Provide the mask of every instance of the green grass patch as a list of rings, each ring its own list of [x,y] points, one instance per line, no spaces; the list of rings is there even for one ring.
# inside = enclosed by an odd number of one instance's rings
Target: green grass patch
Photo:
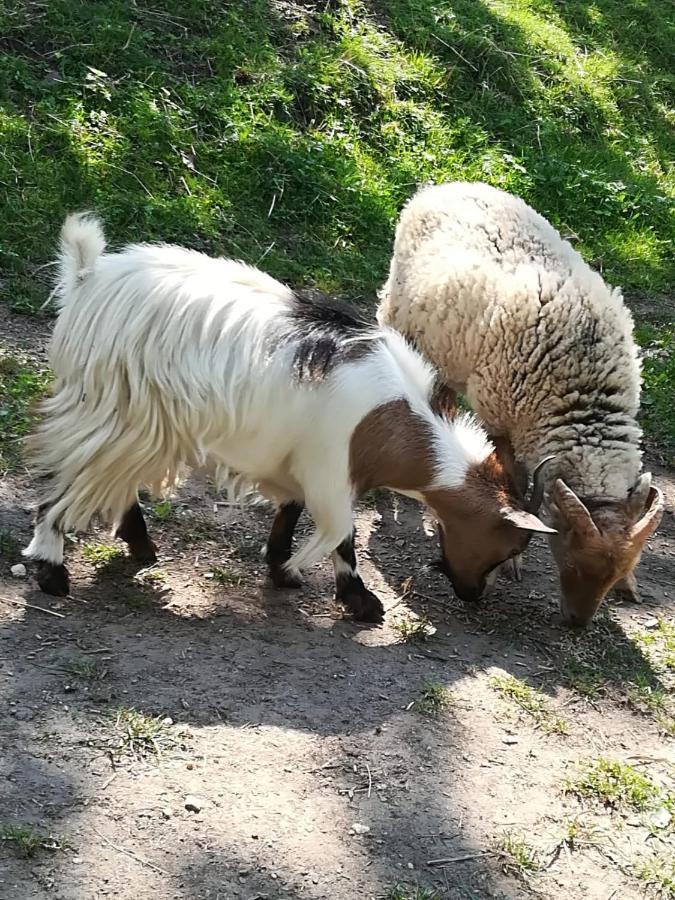
[[[13,470],[21,461],[22,443],[32,424],[31,408],[37,399],[44,394],[49,383],[47,372],[37,364],[34,358],[20,351],[10,350],[0,342],[0,474]]]
[[[461,179],[485,180],[522,195],[567,234],[577,233],[579,249],[613,281],[645,289],[666,289],[672,281],[672,69],[673,21],[670,0],[595,1],[493,0],[431,4],[425,0],[347,0],[324,4],[277,4],[262,0],[166,0],[160,14],[140,4],[106,0],[84,6],[72,0],[53,0],[36,14],[32,4],[9,4],[0,9],[0,204],[11,213],[0,222],[1,293],[18,309],[34,309],[47,297],[49,272],[39,268],[51,258],[63,216],[74,208],[94,208],[103,215],[112,241],[164,239],[261,263],[276,277],[370,299],[385,276],[397,212],[419,182]]]
[[[618,809],[630,809],[640,812],[653,808],[664,798],[660,789],[651,779],[630,765],[601,758],[585,763],[578,778],[566,783],[566,791],[582,798],[591,799],[606,806]]]
[[[41,850],[54,851],[64,849],[63,843],[52,835],[39,830],[33,826],[13,825],[0,825],[0,842],[12,846],[19,856],[26,859],[35,857]]]
[[[658,617],[656,621],[656,627],[643,630],[636,635],[636,640],[647,649],[648,653],[652,656],[656,664],[670,671],[675,671],[675,620]]]
[[[81,548],[82,556],[89,562],[98,568],[107,566],[114,562],[119,562],[124,556],[124,551],[120,546],[97,543],[84,543]]]
[[[243,580],[242,574],[238,571],[221,566],[212,566],[210,571],[213,581],[225,587],[232,587],[241,585]]]
[[[419,616],[421,617],[402,616],[394,620],[392,624],[393,629],[399,634],[402,641],[406,642],[423,641],[437,631],[426,615]]]
[[[539,870],[540,865],[536,851],[522,836],[513,832],[507,832],[500,841],[498,847],[503,870],[507,873],[523,877],[533,874]]]
[[[152,516],[159,521],[165,521],[170,518],[174,512],[174,506],[171,500],[165,499],[155,504],[152,508]]]
[[[108,670],[105,662],[91,657],[76,657],[65,664],[64,669],[67,673],[84,681],[99,681],[105,678],[108,674]]]
[[[675,855],[668,856],[658,855],[652,859],[635,867],[636,876],[650,888],[658,900],[675,900]]]
[[[444,684],[440,683],[429,682],[425,684],[421,695],[414,703],[414,708],[419,712],[430,717],[438,717],[442,711],[446,709],[452,705],[452,696]]]
[[[675,465],[675,404],[672,400],[675,396],[675,327],[671,324],[660,328],[653,326],[644,326],[636,329],[636,336],[643,349],[643,391],[641,407],[641,417],[643,426],[662,451],[669,465]]]
[[[511,675],[499,675],[490,679],[490,685],[505,699],[514,703],[534,721],[536,727],[540,728],[548,734],[553,733],[566,734],[568,730],[566,722],[552,711],[545,696],[522,680],[518,679]]]

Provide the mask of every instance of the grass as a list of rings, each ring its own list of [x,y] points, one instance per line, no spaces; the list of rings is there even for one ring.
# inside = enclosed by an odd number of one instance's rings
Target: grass
[[[0,342],[0,474],[14,469],[20,462],[23,439],[29,430],[32,422],[30,411],[31,405],[47,390],[48,378],[45,371],[37,365],[35,359],[19,351],[11,351]]]
[[[510,675],[499,675],[490,679],[490,684],[502,697],[513,702],[533,719],[537,728],[540,728],[547,733],[553,733],[566,734],[568,730],[566,722],[552,712],[545,696],[525,682]]]
[[[635,871],[638,878],[651,888],[658,900],[673,900],[675,896],[675,856],[656,856],[651,860],[636,867]]]
[[[411,888],[399,885],[395,885],[383,895],[382,900],[440,900],[440,895],[434,890],[428,888],[417,886]]]
[[[56,851],[63,848],[62,843],[52,836],[38,830],[32,826],[12,825],[0,825],[0,841],[12,845],[19,856],[26,859],[35,857],[40,850]]]
[[[519,835],[513,832],[507,832],[500,841],[498,846],[502,863],[502,867],[506,873],[523,877],[535,873],[540,867],[536,851]]]
[[[636,640],[646,648],[657,664],[670,671],[675,671],[675,620],[661,618],[657,618],[656,628],[645,629],[636,635]]]
[[[106,677],[108,670],[106,666],[102,661],[88,657],[77,657],[67,663],[64,667],[66,672],[82,680],[91,681],[96,681],[101,680]]]
[[[643,348],[643,380],[644,384],[641,411],[643,425],[661,448],[669,465],[675,465],[675,406],[672,401],[675,394],[675,327],[671,324],[659,328],[653,325],[639,327],[636,331],[636,335]]]
[[[103,215],[111,242],[162,239],[244,259],[291,283],[317,286],[370,304],[386,273],[394,226],[401,206],[420,182],[478,178],[519,194],[551,220],[609,280],[640,291],[668,291],[674,276],[672,199],[674,146],[671,50],[675,38],[670,1],[565,0],[464,0],[434,5],[425,0],[342,0],[319,4],[292,4],[276,0],[166,0],[160,13],[122,0],[104,0],[86,7],[72,0],[55,0],[45,5],[6,3],[0,10],[0,205],[12,212],[0,221],[0,293],[17,311],[34,312],[49,295],[50,261],[64,215],[74,208],[93,208]],[[673,326],[641,337],[647,351],[645,425],[665,447],[673,444]],[[42,386],[27,382],[16,389],[38,394]]]
[[[242,584],[243,576],[237,571],[220,566],[212,566],[210,572],[214,581],[223,586],[227,587],[238,586]]]
[[[138,759],[159,758],[165,750],[173,746],[175,742],[174,738],[170,731],[171,721],[165,717],[148,715],[138,710],[126,708],[119,708],[116,714],[115,729],[121,738],[112,749],[116,755],[130,755]]]
[[[402,616],[394,620],[392,624],[393,629],[398,632],[402,641],[407,642],[425,640],[436,631],[428,617],[424,615],[417,618],[406,616]]]
[[[20,546],[11,529],[7,527],[2,527],[0,530],[0,556],[5,557],[10,560],[20,557]]]
[[[414,705],[416,710],[424,715],[434,718],[439,715],[452,704],[452,696],[446,686],[440,682],[428,682],[424,686],[421,696],[416,699]]]
[[[567,781],[566,791],[582,798],[592,799],[608,807],[619,809],[629,809],[640,812],[653,808],[664,799],[658,786],[648,777],[630,765],[602,758],[598,758],[585,764],[578,778],[574,781]]]
[[[174,506],[171,500],[162,500],[154,505],[152,508],[152,514],[154,518],[160,521],[164,521],[170,518],[174,511]]]
[[[673,707],[672,693],[663,688],[657,687],[638,679],[637,683],[629,684],[626,696],[631,707],[642,713],[648,714],[654,717],[660,729],[666,734],[675,737],[675,718],[673,718]]]
[[[96,567],[103,567],[120,560],[124,556],[124,552],[120,546],[97,543],[84,543],[81,549],[82,556]]]

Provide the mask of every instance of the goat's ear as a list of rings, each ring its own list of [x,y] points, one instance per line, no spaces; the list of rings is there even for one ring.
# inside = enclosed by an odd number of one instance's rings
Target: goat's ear
[[[556,533],[556,530],[546,525],[535,515],[524,510],[506,507],[501,510],[502,519],[520,529],[540,533]]]
[[[454,418],[459,410],[456,392],[443,381],[439,378],[436,378],[431,394],[429,402],[434,413],[445,418],[450,419]]]
[[[651,486],[648,493],[647,502],[648,506],[647,510],[640,520],[632,527],[630,535],[631,540],[636,547],[642,547],[646,541],[656,530],[660,523],[663,516],[665,506],[665,502],[663,494],[657,487]]]
[[[573,491],[566,485],[562,479],[557,479],[554,486],[553,497],[555,505],[566,525],[578,536],[588,540],[597,539],[600,535],[599,531],[586,507]]]

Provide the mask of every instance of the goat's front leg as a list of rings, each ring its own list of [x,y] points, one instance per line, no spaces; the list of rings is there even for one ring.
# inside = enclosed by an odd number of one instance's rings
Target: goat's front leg
[[[633,572],[629,572],[626,576],[618,581],[614,586],[613,591],[615,598],[621,601],[640,604],[642,601],[640,596],[636,577]]]
[[[296,525],[304,508],[304,504],[292,501],[282,504],[278,509],[270,533],[268,540],[263,550],[265,560],[268,564],[270,576],[275,586],[281,588],[297,588],[301,586],[301,580],[297,572],[288,570],[285,566],[292,554],[292,541]]]
[[[64,535],[58,516],[54,516],[52,506],[47,503],[38,507],[33,537],[29,546],[23,551],[23,555],[33,559],[38,563],[37,580],[42,591],[53,596],[68,596],[70,589],[69,573],[64,564]]]
[[[357,562],[354,545],[355,539],[355,529],[350,536],[342,541],[332,554],[336,581],[336,598],[350,610],[356,620],[365,622],[382,623],[384,616],[384,609],[381,602],[377,596],[366,588],[358,572]]]

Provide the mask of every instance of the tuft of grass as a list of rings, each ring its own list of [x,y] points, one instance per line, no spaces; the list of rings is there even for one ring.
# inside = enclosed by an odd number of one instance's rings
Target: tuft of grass
[[[174,507],[172,501],[165,499],[155,504],[152,508],[152,514],[154,518],[160,521],[164,521],[170,518],[174,511]]]
[[[108,670],[106,666],[102,661],[88,657],[78,657],[68,662],[63,668],[67,673],[83,680],[92,681],[99,681],[106,677]]]
[[[97,567],[103,567],[115,561],[119,561],[124,556],[124,552],[121,547],[114,545],[110,545],[99,543],[84,543],[81,549],[82,556],[88,561]]]
[[[559,846],[564,845],[573,852],[582,848],[597,845],[600,838],[599,829],[595,826],[586,822],[579,816],[573,816],[564,823],[562,838]]]
[[[45,370],[37,365],[36,361],[27,354],[17,351],[12,351],[0,342],[0,474],[13,469],[20,463],[23,439],[30,429],[34,419],[30,411],[36,400],[45,393],[49,380]],[[0,135],[2,130],[0,123]]]
[[[491,686],[503,697],[513,702],[533,719],[537,728],[540,728],[548,734],[553,733],[565,734],[569,731],[566,722],[552,712],[545,696],[525,682],[510,675],[499,675],[490,679]]]
[[[653,325],[643,326],[636,329],[636,337],[643,349],[642,371],[643,375],[643,395],[641,405],[641,416],[644,427],[662,449],[667,461],[671,465],[675,465],[675,407],[672,402],[675,395],[675,327],[671,324],[660,328]]]
[[[645,629],[637,634],[636,638],[647,650],[657,664],[670,671],[675,671],[675,619],[658,618],[656,628]]]
[[[414,703],[414,707],[418,712],[431,717],[438,717],[443,710],[448,708],[452,703],[452,698],[450,693],[442,683],[436,683],[430,682],[425,684],[422,694]]]
[[[500,841],[498,847],[500,854],[503,870],[507,873],[523,877],[533,874],[539,870],[540,866],[537,854],[533,847],[527,843],[523,837],[513,832],[506,832]]]
[[[175,744],[175,739],[171,732],[171,720],[161,716],[152,716],[132,708],[121,708],[116,711],[115,729],[120,736],[119,741],[111,748],[116,755],[128,754],[138,759],[159,758],[163,752]]]
[[[210,569],[214,581],[225,587],[240,586],[244,577],[237,571],[220,566],[214,566]]]
[[[32,826],[10,825],[0,825],[0,841],[4,842],[13,846],[19,856],[23,858],[32,858],[41,850],[55,851],[63,848],[63,844],[53,836],[37,830]]]
[[[669,735],[675,736],[675,719],[673,715],[673,703],[671,693],[663,688],[654,686],[641,680],[635,682],[628,685],[626,694],[629,705],[639,712],[653,716],[660,730]]]
[[[635,867],[635,875],[653,890],[655,897],[659,900],[675,900],[675,856],[664,856],[658,855],[651,860]]]
[[[392,627],[397,631],[404,642],[421,641],[425,640],[435,632],[435,628],[426,615],[415,618],[408,616],[403,616],[397,619],[392,623]]]
[[[391,888],[382,896],[382,900],[440,900],[440,896],[435,890],[419,886],[409,887],[398,884]]]
[[[612,808],[628,808],[640,812],[654,807],[662,797],[660,789],[652,780],[630,765],[602,758],[598,758],[585,764],[581,773],[577,779],[566,783],[566,791],[581,798],[589,798]]]

